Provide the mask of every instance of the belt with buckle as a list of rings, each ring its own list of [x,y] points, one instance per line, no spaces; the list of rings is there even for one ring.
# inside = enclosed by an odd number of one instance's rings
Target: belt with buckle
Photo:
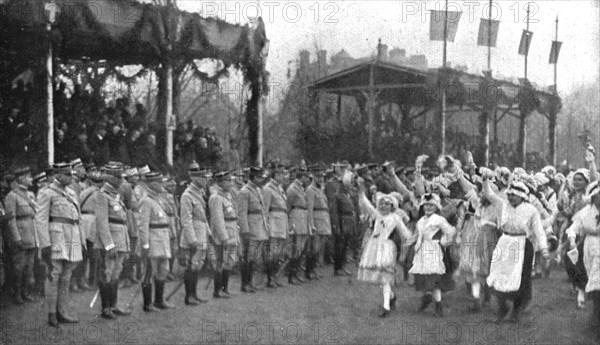
[[[158,229],[167,228],[170,226],[167,224],[151,224],[150,223],[149,228],[154,229]]]
[[[64,217],[58,217],[50,216],[49,219],[50,222],[67,224],[72,225],[77,225],[79,222],[79,220],[72,219]]]
[[[126,221],[121,219],[111,218],[109,216],[109,223],[114,224],[122,225],[126,225]]]

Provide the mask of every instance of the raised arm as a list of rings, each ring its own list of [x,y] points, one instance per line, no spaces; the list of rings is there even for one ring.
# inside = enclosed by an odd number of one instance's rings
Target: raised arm
[[[589,145],[586,151],[586,155],[585,159],[588,164],[588,168],[590,172],[590,183],[596,181],[597,179],[597,168],[595,162],[595,155],[594,148],[590,145]]]
[[[486,175],[483,178],[482,187],[483,195],[486,199],[490,201],[494,207],[499,209],[501,208],[504,201],[491,189],[489,177],[488,179]]]

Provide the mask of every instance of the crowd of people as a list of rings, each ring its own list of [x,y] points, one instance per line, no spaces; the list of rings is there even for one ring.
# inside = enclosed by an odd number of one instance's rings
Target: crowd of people
[[[423,294],[419,310],[424,313],[433,302],[436,317],[444,317],[442,294],[454,290],[457,283],[467,283],[472,298],[471,311],[481,312],[495,294],[498,306],[496,322],[517,322],[532,303],[532,279],[549,276],[551,260],[563,261],[577,297],[575,306],[584,310],[587,296],[593,300],[593,327],[600,327],[600,190],[594,152],[590,145],[585,153],[588,167],[563,173],[548,165],[538,172],[506,167],[476,167],[470,154],[462,162],[446,154],[439,157],[431,168],[425,167],[429,156],[420,155],[413,166],[396,167],[394,162],[352,165],[347,161],[309,166],[304,162],[288,167],[275,160],[264,168],[252,167],[241,170],[212,170],[193,161],[189,166],[187,185],[166,177],[146,165],[136,168],[112,160],[98,168],[84,165],[80,159],[54,165],[51,171],[33,176],[28,167],[20,167],[4,176],[6,191],[3,214],[3,282],[16,304],[23,304],[37,294],[45,296],[50,326],[78,321],[65,307],[71,290],[94,288],[101,299],[101,316],[109,320],[132,312],[118,304],[119,280],[139,285],[143,296],[143,311],[150,312],[174,307],[165,299],[165,282],[174,278],[173,266],[182,266],[186,306],[207,302],[196,290],[201,270],[212,271],[213,299],[230,298],[233,294],[228,283],[234,271],[239,272],[242,293],[257,293],[255,274],[266,274],[268,289],[283,288],[282,273],[291,286],[321,278],[329,264],[332,276],[357,276],[357,280],[382,285],[383,297],[380,318],[389,316],[396,303],[397,270],[401,268],[405,281]],[[352,274],[347,263],[357,261],[358,271]]]
[[[54,95],[55,130],[54,137],[55,161],[70,161],[77,158],[81,159],[84,164],[93,163],[97,166],[101,166],[113,160],[132,166],[147,164],[153,169],[162,170],[166,168],[164,156],[165,126],[149,119],[148,112],[142,104],[138,103],[131,107],[129,99],[125,97],[109,103],[76,85],[69,98],[66,84],[61,82]],[[7,165],[14,161],[29,158],[32,162],[35,155],[40,155],[47,144],[39,134],[45,132],[43,123],[38,123],[43,117],[34,117],[33,93],[21,82],[10,96],[9,101],[1,105],[2,117],[0,136],[0,143],[5,149],[0,154],[0,161]],[[220,163],[224,155],[215,128],[203,128],[190,120],[180,124],[176,129],[174,135],[174,159],[177,166],[186,166],[193,161],[201,162],[210,167],[215,167]]]

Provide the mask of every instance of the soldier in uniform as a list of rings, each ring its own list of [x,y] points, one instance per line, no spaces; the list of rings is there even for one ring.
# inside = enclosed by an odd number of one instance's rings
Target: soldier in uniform
[[[292,251],[292,258],[289,263],[288,280],[291,284],[294,284],[294,280],[299,283],[304,283],[303,279],[299,277],[298,273],[307,250],[310,236],[310,230],[308,224],[308,213],[307,215],[308,204],[307,195],[305,189],[310,182],[307,169],[300,166],[296,171],[296,177],[286,191],[288,210],[288,220],[290,227],[289,231],[293,242]]]
[[[138,173],[136,168],[128,168],[124,170],[123,176],[125,179],[118,189],[123,201],[127,215],[127,226],[128,234],[131,246],[131,254],[123,264],[123,269],[121,275],[124,287],[132,284],[141,282],[135,277],[136,273],[134,269],[139,261],[139,256],[135,255],[137,252],[138,232],[137,225],[135,221],[134,212],[136,212],[138,205],[138,201],[134,192],[135,182],[138,177]]]
[[[46,297],[49,317],[48,322],[51,326],[58,327],[58,322],[67,323],[75,323],[79,321],[65,313],[65,307],[69,300],[69,285],[72,271],[82,259],[82,251],[85,246],[85,237],[79,227],[80,215],[79,203],[68,190],[67,186],[72,183],[72,173],[70,163],[59,163],[54,165],[53,170],[55,181],[49,186],[41,191],[38,200],[38,211],[35,218],[35,226],[39,235],[43,257],[50,268],[49,287]],[[50,250],[43,249],[50,246]]]
[[[175,181],[169,178],[163,179],[164,192],[160,194],[162,205],[168,217],[169,221],[171,252],[172,255],[169,261],[169,272],[166,278],[170,281],[176,280],[173,274],[174,260],[177,255],[178,245],[178,241],[181,231],[180,219],[178,212],[179,208],[178,201],[175,199],[174,194],[176,185]]]
[[[124,203],[118,189],[123,181],[123,165],[105,165],[104,170],[104,176],[105,182],[100,190],[96,195],[96,206],[95,210],[97,239],[96,243],[99,248],[101,260],[99,286],[102,305],[102,317],[108,319],[115,319],[115,315],[130,315],[129,311],[118,308],[118,281],[124,262],[130,250],[130,245],[127,227],[127,215]]]
[[[331,228],[328,201],[323,189],[324,178],[325,174],[322,170],[316,169],[313,175],[313,182],[307,187],[308,208],[307,212],[308,216],[309,228],[312,229],[313,236],[311,238],[310,254],[307,258],[306,274],[307,278],[319,278],[315,271],[318,262],[323,260],[324,250],[325,244],[331,235]]]
[[[13,266],[15,291],[14,302],[17,304],[22,304],[26,301],[34,301],[30,296],[31,291],[30,282],[33,277],[33,270],[35,258],[39,244],[39,238],[34,226],[34,218],[37,207],[33,193],[28,190],[32,185],[32,179],[29,167],[14,170],[15,181],[11,190],[5,199],[5,210],[8,222],[8,230],[9,238],[7,239],[13,256]]]
[[[284,286],[276,280],[280,264],[284,262],[284,250],[288,236],[289,225],[288,220],[287,196],[282,186],[283,183],[286,179],[286,172],[283,165],[277,164],[271,167],[271,180],[263,187],[265,208],[268,213],[268,228],[269,232],[268,257],[268,261],[266,264],[266,271],[268,280],[267,287],[274,288]]]
[[[263,259],[263,263],[267,263],[267,251],[266,244],[269,238],[268,221],[268,211],[265,206],[262,187],[267,176],[263,168],[253,167],[249,171],[249,181],[241,189],[238,195],[238,213],[240,229],[240,236],[242,249],[241,262],[241,288],[242,292],[253,292],[257,291],[252,282],[254,267],[260,255]]]
[[[81,229],[84,233],[86,238],[86,246],[88,255],[89,267],[89,281],[94,287],[97,283],[99,264],[98,249],[95,244],[97,239],[96,222],[96,196],[104,182],[103,174],[98,171],[93,171],[88,174],[90,186],[83,190],[80,196],[81,220]]]
[[[216,272],[214,276],[214,289],[213,298],[229,297],[233,294],[228,290],[229,275],[235,264],[237,259],[237,248],[239,241],[239,233],[236,208],[234,199],[230,192],[233,184],[230,173],[226,171],[215,174],[215,179],[217,183],[209,200],[210,226],[214,236],[215,247],[217,255],[217,265]]]
[[[140,200],[139,205],[140,218],[139,227],[139,239],[142,250],[142,258],[146,263],[146,273],[142,283],[142,290],[144,302],[144,311],[149,312],[156,311],[156,308],[161,309],[169,309],[175,307],[164,300],[164,289],[169,271],[169,260],[171,257],[171,251],[169,223],[169,219],[160,199],[160,194],[164,193],[163,180],[162,174],[153,172],[148,174],[144,177],[147,184],[146,195]],[[152,305],[152,279],[154,279],[154,305]]]
[[[185,305],[197,305],[196,301],[202,303],[208,302],[198,297],[196,289],[200,272],[206,260],[210,263],[213,270],[216,265],[216,260],[215,249],[212,243],[212,234],[208,223],[206,194],[208,185],[212,175],[209,170],[200,168],[198,164],[194,162],[189,167],[188,171],[191,182],[182,195],[180,213],[182,229],[182,233],[180,239],[180,249],[185,255],[185,263],[186,269],[184,273],[185,295]]]
[[[350,242],[357,232],[358,216],[357,210],[358,206],[353,197],[351,184],[352,182],[350,172],[344,175],[341,189],[335,194],[330,202],[330,214],[332,231],[334,238],[334,274],[337,276],[352,275],[349,271],[343,267],[346,259],[346,253]]]
[[[86,178],[86,170],[80,158],[78,158],[70,162],[73,172],[73,182],[69,186],[76,194],[78,198],[82,191],[87,187]]]

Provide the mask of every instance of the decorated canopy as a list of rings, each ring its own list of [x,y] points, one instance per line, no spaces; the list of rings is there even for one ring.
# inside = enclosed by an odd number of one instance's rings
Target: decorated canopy
[[[56,56],[65,59],[111,60],[123,64],[140,64],[159,63],[176,56],[198,59],[207,58],[221,59],[226,65],[231,65],[260,74],[264,70],[263,51],[267,44],[266,34],[262,20],[258,19],[254,27],[231,24],[215,18],[203,18],[197,14],[180,11],[174,7],[155,6],[127,0],[55,0],[58,12],[53,26],[52,37]],[[46,29],[48,2],[37,0],[12,0],[0,6],[0,33],[3,47],[12,53],[24,57],[44,56],[48,42]]]

